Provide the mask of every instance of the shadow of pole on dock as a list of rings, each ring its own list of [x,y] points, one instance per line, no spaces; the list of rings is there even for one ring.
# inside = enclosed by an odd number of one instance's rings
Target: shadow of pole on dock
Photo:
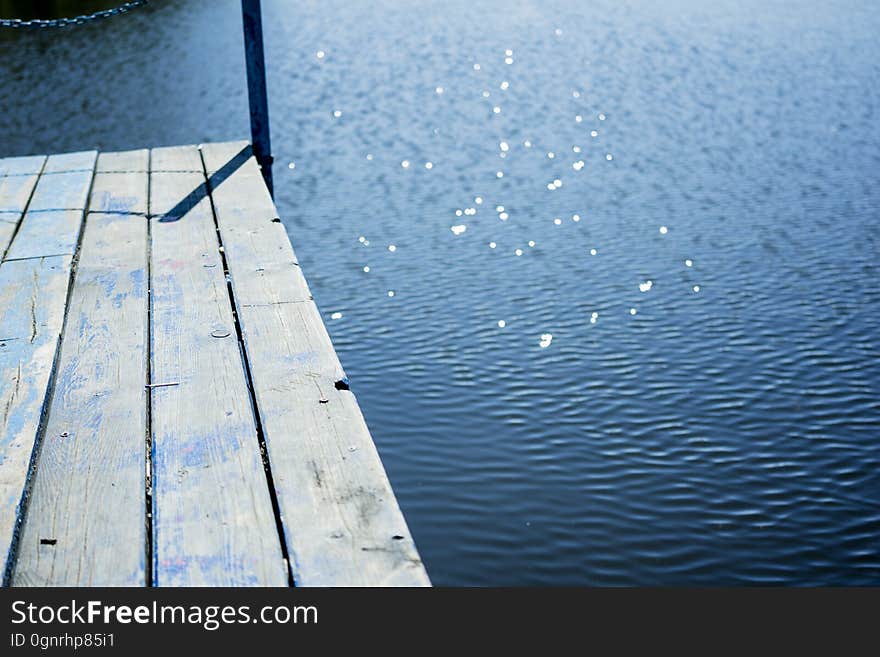
[[[209,194],[209,190],[214,190],[243,165],[251,157],[251,146],[247,145],[237,154],[208,178],[206,182],[202,183],[167,212],[163,213],[159,221],[163,223],[176,222],[192,209]]]

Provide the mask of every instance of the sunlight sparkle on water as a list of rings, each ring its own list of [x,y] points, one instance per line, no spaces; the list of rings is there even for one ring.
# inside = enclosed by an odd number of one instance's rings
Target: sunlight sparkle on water
[[[669,229],[665,226],[660,226],[659,230],[660,234],[667,234],[668,230]]]
[[[465,232],[467,228],[467,226],[463,224],[457,224],[459,225],[454,225],[449,228],[455,235],[459,235]]]
[[[331,319],[336,320],[340,319],[343,317],[343,313],[339,312],[334,312],[330,315]]]
[[[410,164],[410,161],[405,159],[401,161],[401,167],[407,169],[405,168],[409,168]]]
[[[540,335],[539,345],[541,348],[545,348],[549,347],[551,343],[553,338],[552,334],[548,333],[545,333]]]
[[[500,320],[496,323],[499,328],[503,328],[507,325],[506,324],[505,320]]]
[[[393,244],[389,244],[388,247],[388,251],[394,253],[397,249],[396,245]]]
[[[369,273],[371,269],[370,268],[369,266],[364,266],[363,268],[363,272],[365,273]]]

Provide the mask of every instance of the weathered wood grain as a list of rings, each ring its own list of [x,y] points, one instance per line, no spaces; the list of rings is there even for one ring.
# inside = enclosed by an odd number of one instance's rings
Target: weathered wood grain
[[[18,213],[19,215],[24,212],[38,178],[38,174],[31,174],[29,175],[19,175],[0,177],[0,213]]]
[[[103,172],[97,174],[94,181],[89,204],[89,209],[96,212],[146,214],[147,210],[147,177],[141,172]]]
[[[12,171],[11,175],[0,175],[0,258],[5,256],[20,220],[27,207],[46,159],[45,156],[16,158],[0,160],[0,174]]]
[[[35,155],[0,159],[0,176],[38,174],[42,171],[46,159],[46,155]]]
[[[167,217],[166,213],[205,182],[202,174],[153,172],[150,185],[151,239],[151,345],[153,468],[154,581],[159,586],[198,585],[287,585],[287,567],[283,559],[257,437],[250,396],[241,358],[209,198],[203,197],[181,216]],[[153,149],[150,160],[169,170],[185,170],[198,154],[195,147],[170,153],[163,149]]]
[[[215,173],[245,149],[246,154],[249,159],[252,155],[252,148],[249,142],[245,140],[238,141],[226,142],[208,145],[208,152],[203,154],[204,167],[209,176]],[[204,148],[204,144],[200,148]]]
[[[147,229],[145,217],[90,213],[86,220],[77,269],[71,293],[53,393],[14,570],[13,586],[144,586],[146,579],[145,493],[147,312]]]
[[[151,150],[150,168],[151,172],[172,172],[177,171],[202,173],[202,167],[201,158],[197,146],[175,146],[177,147],[155,148]]]
[[[0,213],[0,258],[2,258],[12,239],[18,223],[19,214],[7,213]]]
[[[97,151],[86,151],[66,153],[50,155],[43,170],[43,174],[81,171],[92,172],[94,168]]]
[[[255,395],[265,437],[295,581],[299,585],[429,585],[429,581],[361,413],[301,273],[255,162],[250,160],[211,192],[235,296]],[[206,172],[219,170],[229,150],[203,145]]]
[[[75,251],[82,222],[83,210],[49,211],[33,211],[29,210],[6,256],[7,260],[56,255],[72,255]]]
[[[99,153],[97,161],[95,178],[93,182],[89,204],[90,212],[147,214],[147,201],[148,175],[142,175],[148,171],[149,150],[139,150],[111,153]]]
[[[45,174],[40,177],[29,206],[29,211],[58,210],[81,210],[85,208],[88,196],[89,186],[93,175],[92,171],[83,170],[63,173]]]
[[[99,153],[96,168],[96,173],[121,172],[147,172],[149,169],[149,149],[140,149],[136,150],[117,152]]]
[[[8,249],[13,236],[24,211],[25,211],[38,178],[37,174],[4,176],[0,178],[0,259],[4,256]]]
[[[211,191],[224,241],[227,260],[236,263],[233,286],[238,303],[242,305],[284,303],[311,300],[311,295],[284,227],[277,215],[277,211],[266,187],[255,159],[251,157],[228,179]],[[206,168],[217,170],[241,149],[216,148],[214,144],[203,146]]]
[[[22,260],[7,260],[0,264],[0,337],[4,346],[0,346],[0,443],[0,553],[5,567],[21,517],[19,506],[29,474],[29,466],[37,441],[39,428],[50,393],[49,386],[59,342],[72,268],[72,256],[51,254],[52,244],[47,244],[48,249]],[[83,208],[91,181],[91,170],[72,174],[60,173],[41,176],[33,195],[40,193],[43,204],[53,208],[79,198]],[[34,234],[31,211],[33,199],[11,246],[10,254]],[[77,224],[70,232],[77,234],[80,228]]]
[[[7,262],[0,264],[0,564],[5,569],[19,520],[19,507],[28,475],[30,461],[45,403],[63,319],[70,272],[71,256],[59,256]]]
[[[152,558],[153,583],[160,585],[286,585],[288,577],[263,464],[254,412],[263,430],[294,579],[299,585],[425,585],[429,582],[374,445],[257,166],[244,141],[223,144],[100,154],[89,152],[0,160],[0,253],[9,246],[0,268],[0,554],[5,568],[14,541],[19,561],[10,570],[15,585],[143,585]],[[153,536],[146,536],[145,464],[152,466]],[[86,199],[89,207],[65,324],[65,303]],[[227,263],[244,343],[240,343],[223,264]],[[221,254],[206,176],[211,182],[223,249]],[[26,485],[30,496],[23,524],[20,504]],[[29,485],[27,481],[36,445],[40,457]],[[146,454],[148,427],[154,453]]]

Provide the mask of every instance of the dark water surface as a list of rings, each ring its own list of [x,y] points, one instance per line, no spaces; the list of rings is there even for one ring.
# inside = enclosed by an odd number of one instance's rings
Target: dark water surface
[[[880,212],[880,17],[873,2],[676,2],[264,2],[278,205],[432,578],[436,584],[880,584],[880,290],[877,231]],[[0,33],[0,154],[15,155],[91,148],[118,149],[247,138],[248,126],[238,1],[155,0],[149,8],[101,24],[53,33]]]

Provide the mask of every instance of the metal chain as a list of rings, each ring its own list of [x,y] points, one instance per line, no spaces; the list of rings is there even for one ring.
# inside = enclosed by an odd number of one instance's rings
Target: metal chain
[[[46,28],[61,28],[75,25],[79,25],[120,15],[147,4],[150,0],[132,0],[120,6],[95,12],[87,15],[81,15],[69,18],[49,19],[0,19],[0,27],[37,29]]]

